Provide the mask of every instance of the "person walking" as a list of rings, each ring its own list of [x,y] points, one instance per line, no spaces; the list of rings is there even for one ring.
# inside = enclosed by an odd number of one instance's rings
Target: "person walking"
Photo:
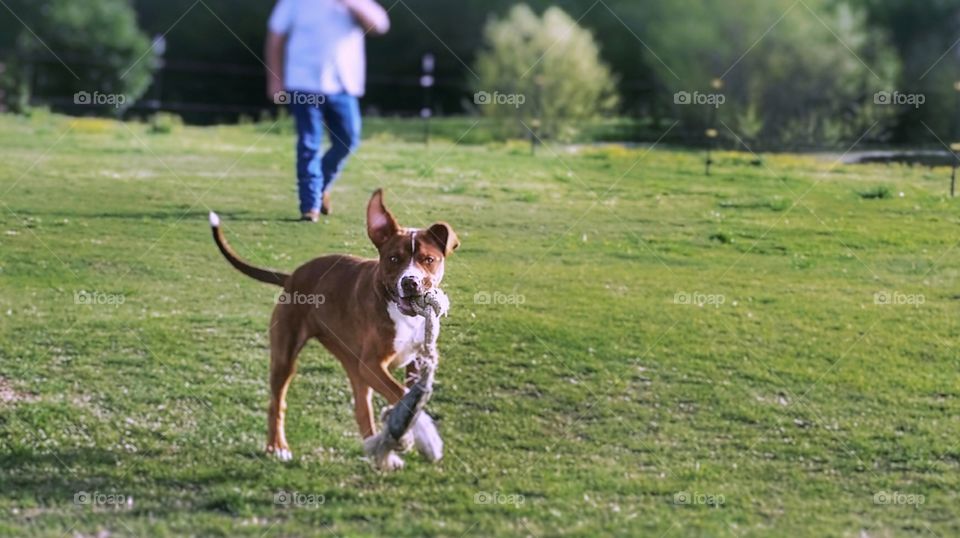
[[[341,173],[349,155],[357,149],[360,140],[361,118],[358,99],[364,95],[366,74],[365,39],[366,34],[382,35],[389,30],[390,22],[387,12],[375,0],[278,0],[270,17],[265,49],[268,98],[279,104],[288,105],[295,122],[297,135],[296,164],[301,220],[317,223],[320,213],[325,215],[331,212],[330,189]],[[324,130],[329,136],[329,148],[322,152]]]

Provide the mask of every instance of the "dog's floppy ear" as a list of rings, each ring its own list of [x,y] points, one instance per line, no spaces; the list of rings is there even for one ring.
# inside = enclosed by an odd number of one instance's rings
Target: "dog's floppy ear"
[[[439,222],[430,226],[427,230],[427,237],[435,243],[445,255],[443,256],[448,256],[456,249],[460,246],[460,242],[456,234],[450,225],[445,222]]]
[[[377,189],[373,194],[368,204],[367,213],[367,229],[369,238],[378,249],[387,241],[399,232],[399,227],[394,217],[387,208],[383,205],[383,194],[382,189]]]

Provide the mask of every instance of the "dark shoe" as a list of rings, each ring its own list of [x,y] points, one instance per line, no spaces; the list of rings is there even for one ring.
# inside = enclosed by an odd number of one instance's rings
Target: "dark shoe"
[[[319,218],[319,213],[316,211],[311,211],[303,214],[300,220],[302,221],[306,221],[314,223],[318,222]]]
[[[322,196],[322,204],[320,210],[323,215],[329,215],[331,212],[331,203],[330,196],[329,192],[324,192]]]

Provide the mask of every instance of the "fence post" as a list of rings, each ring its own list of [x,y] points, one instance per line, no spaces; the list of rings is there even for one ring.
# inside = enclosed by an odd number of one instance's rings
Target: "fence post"
[[[712,162],[711,152],[714,141],[718,135],[718,131],[713,128],[709,128],[705,130],[705,134],[707,138],[707,146],[705,162],[705,175],[710,177],[710,169]]]
[[[3,113],[7,111],[7,97],[5,89],[2,87],[0,87],[0,113]],[[6,64],[0,61],[0,77],[1,79],[6,71]]]
[[[531,132],[531,155],[536,155],[536,146],[540,143],[543,115],[541,107],[542,101],[542,91],[545,84],[545,79],[543,75],[536,75],[534,78],[534,86],[535,90],[534,101],[534,107],[535,115],[531,122],[532,129]],[[515,95],[518,92],[514,90]]]
[[[960,143],[954,143],[950,145],[950,152],[952,159],[952,167],[950,189],[950,194],[951,198],[955,197],[956,185],[956,177],[958,165],[958,156],[957,154],[960,149]]]
[[[435,66],[435,56],[431,53],[427,53],[423,55],[421,64],[422,68],[422,74],[420,80],[420,85],[423,89],[423,106],[420,112],[420,116],[424,121],[424,144],[429,146],[430,130],[430,120],[432,116],[432,88],[435,82],[434,76]]]
[[[710,176],[710,168],[712,163],[711,152],[714,142],[718,137],[718,131],[716,128],[718,104],[712,105],[712,109],[710,114],[709,125],[705,132],[707,139],[707,147],[705,163],[705,175]],[[718,92],[724,88],[724,81],[720,78],[714,78],[711,82],[711,87]]]
[[[165,68],[165,54],[167,47],[166,38],[162,35],[157,35],[152,42],[152,50],[154,54],[157,77],[156,79],[155,102],[154,108],[158,111],[162,108],[163,77]]]

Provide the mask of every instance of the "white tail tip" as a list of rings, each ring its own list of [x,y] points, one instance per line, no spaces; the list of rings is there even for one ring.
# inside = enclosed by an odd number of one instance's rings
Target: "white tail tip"
[[[220,218],[215,212],[211,211],[209,214],[209,218],[210,224],[213,227],[219,227],[220,225]]]

